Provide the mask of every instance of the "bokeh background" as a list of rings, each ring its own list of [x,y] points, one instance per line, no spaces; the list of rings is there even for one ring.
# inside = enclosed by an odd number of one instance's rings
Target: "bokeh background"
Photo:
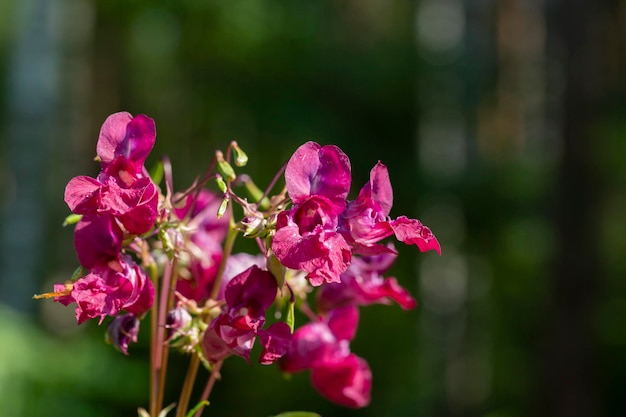
[[[137,406],[147,406],[148,377],[146,340],[132,347],[128,358],[103,343],[103,328],[90,323],[76,327],[72,309],[30,297],[70,277],[77,263],[72,247],[72,230],[60,226],[68,211],[63,201],[63,186],[76,174],[96,175],[99,166],[93,160],[99,127],[108,114],[122,110],[151,115],[157,122],[158,140],[149,162],[170,155],[177,187],[183,188],[206,167],[215,150],[236,139],[251,157],[246,172],[265,185],[298,145],[309,139],[338,145],[352,158],[354,194],[367,179],[370,168],[379,160],[388,165],[395,193],[394,217],[404,213],[429,225],[442,243],[442,257],[404,246],[392,273],[418,298],[419,308],[407,313],[394,306],[374,306],[363,310],[360,329],[351,349],[368,360],[374,374],[372,406],[361,410],[344,410],[325,401],[310,386],[306,373],[287,380],[273,367],[249,366],[236,358],[227,361],[206,415],[263,417],[294,409],[317,411],[324,416],[470,416],[493,417],[550,416],[619,416],[626,411],[626,290],[626,2],[617,0],[330,0],[281,2],[257,0],[1,0],[0,5],[0,373],[0,416],[133,416]],[[167,398],[175,402],[187,360],[175,357]]]

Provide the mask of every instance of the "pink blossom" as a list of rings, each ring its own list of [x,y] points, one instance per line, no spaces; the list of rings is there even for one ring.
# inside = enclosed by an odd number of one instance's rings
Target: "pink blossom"
[[[55,300],[65,305],[76,303],[76,317],[79,325],[89,319],[99,317],[100,324],[105,316],[114,316],[122,310],[138,315],[145,313],[152,305],[154,298],[154,288],[151,281],[147,278],[139,266],[127,256],[121,256],[121,258],[95,264],[90,270],[88,274],[78,279],[67,288],[66,285],[56,284],[54,288],[56,292],[64,292],[65,294],[56,296]]]
[[[272,325],[267,330],[262,329],[266,320],[265,313],[275,299],[277,290],[277,284],[272,274],[254,265],[233,278],[226,287],[225,296],[226,305],[222,313],[212,321],[204,336],[202,344],[204,353],[207,359],[215,362],[233,354],[240,356],[249,361],[252,348],[257,336],[261,335],[264,348],[260,361],[265,364],[269,363],[283,355],[290,338],[290,332],[286,333],[283,325]]]
[[[279,364],[285,372],[295,372],[307,369],[311,370],[312,385],[323,395],[330,400],[343,406],[357,408],[369,405],[372,377],[370,369],[366,361],[350,352],[349,342],[354,338],[358,321],[358,310],[353,306],[346,306],[331,311],[316,322],[308,323],[297,330],[293,335],[291,346]]]
[[[397,257],[396,253],[383,253],[379,255],[368,257],[354,257],[349,268],[341,277],[341,282],[325,285],[317,291],[317,306],[322,311],[328,311],[338,307],[351,305],[389,304],[391,300],[396,301],[405,310],[415,308],[417,304],[415,300],[406,289],[399,285],[396,279],[392,277],[384,278],[382,274],[389,268]],[[390,245],[390,251],[394,247]]]
[[[349,159],[338,147],[330,145],[322,147],[315,142],[308,142],[298,148],[287,164],[285,175],[286,184],[289,196],[294,204],[291,209],[280,213],[277,220],[277,226],[272,245],[272,249],[282,264],[289,268],[302,270],[308,273],[307,277],[312,285],[318,286],[325,282],[338,282],[340,274],[348,268],[351,256],[351,250],[344,238],[337,230],[339,214],[344,210],[350,186],[351,176]]]

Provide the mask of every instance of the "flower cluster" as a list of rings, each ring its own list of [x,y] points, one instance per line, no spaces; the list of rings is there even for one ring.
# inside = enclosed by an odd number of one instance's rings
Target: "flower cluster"
[[[330,400],[346,407],[365,407],[369,402],[373,375],[366,360],[351,352],[350,343],[356,336],[360,306],[395,302],[403,309],[415,308],[417,302],[393,277],[384,277],[398,255],[393,244],[381,242],[391,236],[422,251],[440,251],[439,243],[430,230],[418,220],[403,216],[390,218],[393,196],[388,170],[380,161],[371,169],[370,178],[354,200],[348,200],[352,177],[349,157],[336,146],[307,142],[297,149],[284,168],[285,187],[277,195],[272,193],[282,169],[265,192],[260,191],[246,174],[237,174],[235,168],[247,164],[247,156],[234,141],[225,152],[217,151],[206,174],[185,191],[174,193],[169,162],[165,162],[155,171],[164,174],[151,177],[144,165],[156,139],[155,122],[147,116],[118,113],[111,115],[102,126],[96,149],[102,172],[95,178],[83,176],[72,178],[65,189],[65,200],[73,214],[66,222],[75,222],[74,245],[81,266],[70,282],[55,284],[53,292],[37,297],[50,297],[65,305],[74,304],[78,323],[111,316],[106,339],[126,355],[131,342],[136,342],[140,323],[150,311],[152,380],[150,411],[141,410],[140,415],[161,416],[166,363],[170,347],[191,355],[189,376],[182,388],[177,414],[185,416],[198,364],[205,364],[211,375],[199,406],[205,401],[225,359],[238,355],[250,363],[252,350],[257,339],[262,349],[257,361],[265,365],[276,363],[285,374],[309,370],[313,387]],[[259,254],[232,253],[237,235],[257,240]],[[234,191],[241,185],[249,193],[245,199]],[[295,318],[307,317],[309,321],[297,327]],[[213,192],[205,186],[211,181],[218,186]],[[158,186],[163,179],[166,193]]]

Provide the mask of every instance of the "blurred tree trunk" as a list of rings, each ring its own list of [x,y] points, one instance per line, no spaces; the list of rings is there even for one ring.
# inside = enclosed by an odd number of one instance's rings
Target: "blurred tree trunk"
[[[552,417],[602,416],[597,389],[598,383],[595,366],[593,319],[596,302],[603,275],[598,251],[599,229],[597,212],[601,183],[593,158],[594,135],[605,98],[606,61],[601,46],[607,41],[602,39],[610,11],[605,1],[560,0],[548,3],[548,55],[553,62],[549,62],[547,70],[551,79],[549,86],[559,98],[555,104],[562,142],[555,199],[556,251],[550,290],[544,356],[537,414]]]
[[[10,192],[2,208],[2,231],[0,238],[2,273],[0,281],[0,301],[22,311],[32,313],[34,304],[31,298],[37,287],[38,276],[41,272],[46,211],[45,188],[46,181],[45,158],[50,137],[54,134],[52,113],[56,104],[59,48],[58,41],[58,24],[54,19],[59,0],[25,0],[19,3],[18,30],[12,49],[8,80],[8,99],[9,123],[7,129],[8,144],[7,148],[8,160],[7,172],[10,182]]]

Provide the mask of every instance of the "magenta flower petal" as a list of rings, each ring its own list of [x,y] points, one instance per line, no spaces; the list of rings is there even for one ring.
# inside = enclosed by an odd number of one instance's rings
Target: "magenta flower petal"
[[[102,168],[106,169],[109,164],[117,157],[122,156],[129,161],[136,167],[142,167],[147,157],[154,145],[156,137],[156,130],[154,120],[144,115],[138,115],[134,117],[126,112],[120,112],[111,115],[107,118],[102,126],[96,149],[99,156],[102,162]]]
[[[321,146],[314,142],[307,142],[298,148],[288,162],[285,173],[285,178],[288,192],[290,197],[295,204],[299,204],[313,195],[319,195],[327,197],[334,205],[334,213],[339,214],[345,206],[345,200],[349,191],[351,179],[351,169],[349,159],[338,147],[333,145]]]
[[[156,139],[156,129],[154,120],[142,114],[134,117],[127,127],[125,136],[115,151],[116,156],[120,155],[133,162],[138,166],[142,166],[152,149]]]
[[[366,407],[370,402],[371,396],[372,374],[368,364],[365,360],[351,353],[350,355],[335,362],[324,362],[313,367],[311,374],[312,385],[323,395],[334,403],[347,407],[356,408]]]
[[[297,329],[292,337],[292,341],[287,353],[280,361],[280,366],[283,371],[291,373],[309,369],[315,364],[327,358],[333,357],[336,350],[336,339],[327,324],[323,322],[311,322]]]
[[[121,250],[123,237],[123,232],[112,217],[107,215],[101,216],[85,216],[76,224],[74,235],[74,245],[79,261],[83,267],[90,269],[98,262],[102,261],[106,262],[112,259],[117,259]]]
[[[410,244],[417,245],[421,252],[425,252],[430,250],[434,250],[441,256],[441,250],[440,245],[436,238],[428,227],[424,226],[419,220],[410,219],[405,216],[401,216],[394,220],[390,221],[389,223],[393,229],[397,239],[405,243]]]
[[[328,326],[335,337],[338,341],[345,340],[349,341],[354,338],[358,324],[359,316],[358,309],[354,306],[350,305],[332,310],[329,314],[327,320]]]
[[[307,278],[312,286],[318,286],[324,283],[339,282],[341,273],[347,269],[350,263],[351,257],[350,247],[342,235],[336,232],[323,230],[316,234],[310,234],[305,237],[301,236],[297,225],[291,225],[277,230],[272,245],[272,249],[282,264],[291,269],[302,270],[308,273]]]
[[[78,214],[82,214],[95,213],[100,206],[100,191],[102,184],[93,178],[85,176],[78,176],[71,179],[68,183],[65,190],[64,199],[66,203],[72,212]]]
[[[249,268],[232,279],[227,286],[225,292],[225,299],[230,309],[238,309],[245,306],[248,311],[246,315],[253,318],[264,316],[266,311],[276,298],[277,288],[276,280],[270,272],[261,269],[255,265]]]
[[[289,325],[283,322],[275,322],[266,329],[259,331],[259,335],[263,349],[259,358],[259,364],[268,365],[273,363],[284,355],[288,351],[291,341],[292,334]]]
[[[100,323],[107,315],[112,316],[116,315],[122,308],[126,299],[133,291],[131,284],[120,275],[107,273],[103,274],[99,273],[91,273],[79,279],[74,283],[71,295],[76,303],[76,317],[79,325],[80,324],[91,318],[99,318]]]
[[[385,165],[379,161],[370,172],[370,180],[361,190],[357,199],[358,200],[370,200],[376,203],[377,207],[376,208],[377,213],[385,217],[389,215],[393,204],[393,193],[388,171]]]
[[[125,137],[127,131],[127,127],[133,118],[131,114],[127,112],[118,112],[107,117],[101,128],[97,144],[96,151],[102,162],[104,168],[115,159],[116,150]]]

